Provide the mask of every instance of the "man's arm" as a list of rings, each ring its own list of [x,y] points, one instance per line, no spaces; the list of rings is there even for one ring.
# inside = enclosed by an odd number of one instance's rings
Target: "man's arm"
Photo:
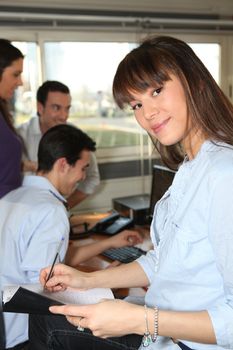
[[[69,246],[66,256],[66,264],[74,267],[87,260],[101,253],[106,250],[111,248],[115,248],[127,246],[131,246],[138,243],[142,243],[142,238],[140,234],[136,231],[128,230],[124,230],[116,235],[99,241],[82,246],[78,247],[71,243]]]
[[[52,263],[57,250],[58,245],[61,241],[61,237],[65,237],[59,254],[58,261],[64,261],[65,255],[68,247],[69,229],[69,223],[65,209],[62,204],[56,206],[48,201],[48,202],[37,205],[32,205],[30,212],[26,217],[27,217],[24,227],[24,239],[27,244],[26,248],[21,251],[22,259],[20,263],[20,267],[30,281],[35,283],[38,279],[40,269],[47,265]]]

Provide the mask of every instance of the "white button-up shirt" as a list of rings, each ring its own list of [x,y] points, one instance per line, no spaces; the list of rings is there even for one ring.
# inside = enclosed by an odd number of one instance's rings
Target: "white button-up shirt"
[[[193,160],[184,162],[176,174],[172,185],[155,207],[154,217],[151,228],[151,236],[155,249],[137,260],[150,280],[150,286],[147,292],[145,300],[147,305],[152,307],[157,305],[159,309],[182,311],[194,311],[207,310],[213,325],[218,345],[201,344],[187,341],[181,341],[192,349],[201,350],[233,349],[233,147],[223,144],[217,144],[207,141],[202,146],[200,151]],[[148,349],[180,349],[169,338],[159,337],[157,342],[152,344]]]
[[[38,176],[26,176],[23,183],[23,186],[11,192],[0,200],[0,211],[1,215],[0,226],[0,284],[2,288],[7,285],[19,285],[39,282],[39,273],[42,268],[49,265],[53,262],[60,241],[64,236],[64,242],[61,248],[58,261],[63,261],[67,250],[69,237],[69,222],[66,210],[63,203],[65,200],[46,178]],[[24,314],[4,313],[4,317],[6,333],[7,347],[12,347],[28,339],[28,315]]]

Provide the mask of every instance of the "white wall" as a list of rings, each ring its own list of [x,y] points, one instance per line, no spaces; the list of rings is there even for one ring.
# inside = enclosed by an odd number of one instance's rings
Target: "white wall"
[[[138,177],[118,179],[105,180],[101,181],[101,183],[96,193],[87,198],[84,202],[72,210],[76,213],[78,212],[93,211],[106,211],[112,209],[112,198],[124,197],[132,195],[150,193],[151,191],[151,176],[146,176],[142,177]]]

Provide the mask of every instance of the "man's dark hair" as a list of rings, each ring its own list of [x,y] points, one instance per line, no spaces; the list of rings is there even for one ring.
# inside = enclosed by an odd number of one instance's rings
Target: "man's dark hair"
[[[51,127],[42,137],[39,144],[38,155],[38,171],[48,172],[52,169],[55,162],[60,158],[66,158],[68,164],[73,165],[75,164],[77,160],[81,158],[81,153],[83,150],[94,151],[96,150],[95,143],[88,135],[81,130],[73,126],[64,124]]]
[[[37,93],[37,101],[41,103],[44,107],[45,106],[48,96],[49,92],[60,92],[66,94],[70,94],[70,91],[68,87],[64,84],[58,81],[48,81],[50,80],[46,81],[38,88]]]

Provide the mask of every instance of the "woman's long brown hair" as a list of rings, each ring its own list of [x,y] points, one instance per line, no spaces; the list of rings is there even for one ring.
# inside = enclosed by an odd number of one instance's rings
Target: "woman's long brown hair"
[[[23,59],[24,57],[20,50],[14,46],[13,46],[9,40],[4,39],[0,39],[0,81],[1,81],[4,70],[9,66],[16,60],[21,58]],[[10,113],[8,105],[8,101],[5,100],[1,98],[1,92],[0,95],[0,111],[9,127],[11,128],[11,130],[15,132],[14,124],[13,123],[13,119]]]
[[[150,87],[162,86],[164,82],[170,79],[169,75],[174,74],[180,81],[184,89],[186,100],[188,113],[192,118],[192,124],[199,128],[207,138],[216,141],[222,141],[233,146],[233,107],[231,103],[215,81],[207,69],[188,44],[178,39],[170,37],[163,36],[149,38],[143,42],[140,46],[131,51],[120,63],[116,72],[113,83],[113,95],[117,104],[121,109],[133,99],[132,92],[144,92]],[[168,146],[164,146],[157,140],[153,140],[154,143],[161,156],[163,162],[171,168],[176,169],[180,162],[184,159],[184,155],[179,144]]]

